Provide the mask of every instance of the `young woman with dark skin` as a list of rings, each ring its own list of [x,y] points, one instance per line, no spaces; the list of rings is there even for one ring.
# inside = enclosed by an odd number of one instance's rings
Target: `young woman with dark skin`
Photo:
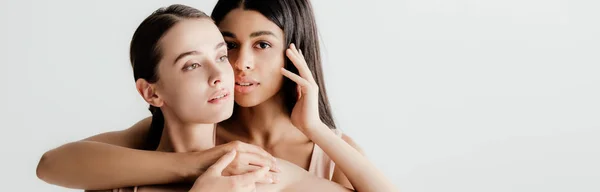
[[[307,0],[233,1],[222,0],[217,3],[212,16],[228,44],[229,56],[236,77],[235,94],[236,104],[232,118],[218,124],[216,131],[216,147],[201,151],[175,154],[146,151],[157,145],[154,141],[162,135],[164,124],[156,113],[150,118],[141,121],[128,130],[101,134],[81,141],[64,145],[45,154],[38,167],[38,176],[47,182],[63,186],[92,189],[171,183],[196,178],[225,153],[235,148],[239,153],[224,173],[230,175],[242,174],[268,166],[276,173],[278,165],[271,159],[271,155],[289,161],[313,174],[359,191],[390,191],[394,188],[383,174],[363,156],[355,143],[335,127],[328,103],[321,69],[320,54],[315,21],[310,4]],[[97,176],[108,176],[100,181],[96,180]],[[145,159],[141,164],[131,159]],[[76,166],[68,162],[80,162]],[[287,46],[293,42],[296,46]]]

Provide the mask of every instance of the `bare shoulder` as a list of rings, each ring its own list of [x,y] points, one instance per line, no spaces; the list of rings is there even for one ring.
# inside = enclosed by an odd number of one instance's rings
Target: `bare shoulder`
[[[152,121],[152,117],[148,117],[139,121],[128,128],[123,130],[101,133],[82,140],[87,141],[92,141],[110,144],[131,148],[136,148],[140,149],[143,148],[144,144],[150,128]]]

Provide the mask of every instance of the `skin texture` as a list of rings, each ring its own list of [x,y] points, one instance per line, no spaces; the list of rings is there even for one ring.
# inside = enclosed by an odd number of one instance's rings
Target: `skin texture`
[[[222,31],[231,32],[235,37],[224,36],[229,48],[230,63],[236,79],[250,78],[261,83],[250,93],[235,93],[235,100],[239,106],[231,119],[217,125],[217,147],[208,149],[203,147],[209,144],[192,142],[192,138],[186,138],[184,132],[169,131],[169,124],[166,133],[182,136],[174,146],[163,146],[162,150],[174,149],[181,154],[135,150],[141,148],[150,123],[148,119],[143,120],[129,129],[119,132],[106,133],[60,147],[44,154],[38,168],[38,177],[50,183],[74,188],[101,189],[138,185],[164,184],[185,181],[199,176],[222,156],[233,148],[239,151],[234,160],[241,159],[241,153],[261,157],[261,165],[246,163],[247,168],[240,171],[241,167],[232,168],[241,174],[255,171],[263,167],[278,167],[283,174],[272,174],[281,181],[277,185],[256,186],[263,191],[294,191],[324,181],[320,189],[332,187],[342,191],[348,190],[325,180],[313,177],[307,172],[313,145],[317,144],[337,163],[332,181],[347,187],[362,191],[396,191],[387,179],[361,154],[361,150],[348,136],[338,137],[320,122],[315,97],[318,92],[318,88],[307,70],[301,51],[283,44],[283,37],[281,29],[257,12],[238,9],[229,13],[219,26]],[[296,82],[300,91],[299,100],[291,114],[284,111],[280,91],[283,78],[289,78]],[[179,106],[188,98],[175,94],[167,87],[158,83],[155,89],[163,99],[146,98],[149,103],[159,106]],[[289,57],[300,72],[299,76],[281,69],[285,57]],[[174,118],[194,109],[174,108],[165,110],[165,119]],[[263,154],[266,153],[279,158],[276,165],[267,160],[272,156]],[[265,151],[241,145],[239,141],[257,146]],[[70,167],[69,161],[84,162],[78,167]],[[113,175],[102,181],[93,178],[99,175]],[[204,132],[193,138],[205,138],[210,135]],[[174,123],[171,127],[185,127],[186,123]],[[142,158],[146,160],[141,164],[129,160]],[[271,34],[255,35],[251,34],[267,30]],[[143,82],[138,88],[143,96],[145,91]],[[185,120],[194,121],[200,120],[183,115]],[[106,170],[121,170],[120,175]],[[98,158],[109,162],[97,162]]]
[[[163,111],[165,119],[165,127],[157,151],[182,153],[207,150],[215,146],[211,137],[214,133],[214,123],[224,120],[231,115],[233,107],[233,96],[231,92],[233,85],[233,71],[227,59],[227,52],[224,40],[215,25],[209,19],[183,19],[170,28],[161,38],[158,45],[162,57],[159,62],[157,69],[158,81],[151,83],[143,79],[137,79],[136,84],[137,90],[147,103],[153,106],[158,107]],[[349,191],[343,187],[325,179],[318,179],[295,165],[284,160],[279,160],[286,173],[278,174],[277,182],[267,174],[270,168],[265,166],[260,169],[237,175],[223,177],[222,172],[230,165],[238,154],[233,150],[223,156],[212,165],[194,182],[193,186],[183,184],[171,185],[139,186],[139,191],[178,191],[182,190],[199,191],[280,191],[295,190],[306,182],[313,183],[320,188],[309,187],[313,190],[324,189],[336,191]],[[215,97],[221,99],[215,102]],[[205,116],[196,114],[211,114]]]

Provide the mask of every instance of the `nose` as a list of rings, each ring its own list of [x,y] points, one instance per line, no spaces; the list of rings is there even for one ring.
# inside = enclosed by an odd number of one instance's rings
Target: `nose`
[[[216,79],[212,81],[212,85],[215,86],[216,86],[216,85],[221,83],[221,80],[220,79]]]
[[[251,49],[249,48],[240,48],[240,50],[238,54],[238,58],[236,58],[234,66],[234,68],[241,71],[245,71],[254,69],[254,57]]]
[[[210,86],[220,86],[221,82],[222,83],[224,76],[224,71],[218,67],[212,67],[211,74],[208,82]]]

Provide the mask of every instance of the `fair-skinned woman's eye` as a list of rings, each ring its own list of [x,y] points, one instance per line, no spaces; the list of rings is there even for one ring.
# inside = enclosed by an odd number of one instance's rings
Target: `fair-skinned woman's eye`
[[[194,64],[183,66],[185,67],[181,70],[185,71],[189,71],[195,69],[199,67],[200,67],[202,66],[198,63],[192,63]]]
[[[226,55],[222,55],[224,56],[219,57],[218,61],[220,62],[224,62],[228,61],[228,56]]]
[[[261,49],[266,49],[271,47],[271,45],[269,43],[265,42],[260,42],[256,44],[255,47]]]

